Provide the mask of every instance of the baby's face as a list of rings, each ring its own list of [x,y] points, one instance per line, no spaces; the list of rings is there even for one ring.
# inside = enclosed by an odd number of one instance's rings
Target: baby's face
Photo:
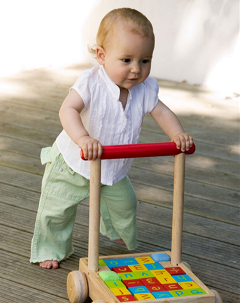
[[[114,33],[112,38],[106,48],[105,53],[104,67],[106,72],[111,80],[117,85],[121,88],[129,89],[138,84],[142,83],[148,76],[150,72],[151,66],[151,62],[154,46],[154,42],[153,37],[143,37],[119,26],[114,29]]]

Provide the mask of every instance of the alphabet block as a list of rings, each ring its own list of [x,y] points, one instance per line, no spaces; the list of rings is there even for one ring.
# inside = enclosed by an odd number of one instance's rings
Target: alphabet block
[[[138,280],[123,280],[124,285],[128,288],[130,287],[143,286],[144,286],[144,285],[141,280],[137,279]]]
[[[122,281],[106,281],[105,283],[110,289],[113,288],[120,288],[125,287],[125,286]]]
[[[105,260],[106,265],[112,270],[113,267],[118,267],[126,265],[120,262],[122,261],[118,260]]]
[[[151,292],[144,286],[139,286],[137,287],[131,287],[127,289],[131,292],[132,295],[138,294],[142,294],[149,293]]]
[[[176,283],[175,279],[170,275],[171,276],[167,276],[157,277],[157,279],[158,279],[160,283],[165,285],[166,284],[172,284]]]
[[[117,299],[121,302],[123,302],[136,301],[134,297],[131,295],[124,295],[120,296],[117,296]]]
[[[155,263],[153,259],[149,256],[146,256],[142,257],[137,257],[136,260],[139,264],[144,264]]]
[[[148,271],[155,270],[160,270],[165,268],[159,263],[150,263],[148,264],[144,264],[144,265],[147,269]]]
[[[127,288],[126,287],[122,287],[120,288],[112,288],[110,289],[115,296],[125,295],[129,295],[131,294]]]
[[[184,270],[180,267],[169,267],[171,268],[166,268],[167,271],[172,275],[181,275],[186,274]]]
[[[148,293],[144,294],[136,294],[135,293],[134,298],[138,300],[136,301],[141,301],[150,299],[154,299],[156,298],[152,295],[154,294]]]
[[[132,272],[132,270],[127,266],[123,266],[119,267],[114,267],[111,269],[117,273],[121,273]]]
[[[163,292],[156,292],[152,293],[155,299],[168,298],[174,297],[173,296],[170,292],[166,291],[161,291]]]
[[[117,274],[121,277],[122,280],[133,280],[138,279],[137,272],[131,272],[127,273],[121,273]]]
[[[178,284],[184,289],[196,289],[200,287],[194,282],[192,281],[188,282],[182,282]]]
[[[179,290],[183,288],[177,283],[173,283],[171,284],[164,284],[164,286],[165,290],[170,291],[175,290]]]
[[[147,288],[151,293],[163,291],[167,291],[166,290],[164,286],[160,284],[155,284],[157,285],[146,286]]]
[[[187,275],[185,274],[183,275],[174,275],[174,279],[175,279],[177,283],[184,282],[188,282],[193,280]]]
[[[121,262],[121,264],[124,264],[120,266],[124,266],[135,265],[139,264],[137,260],[134,258],[126,258],[124,259],[118,259],[119,262]]]
[[[154,277],[150,277],[148,278],[141,279],[141,281],[145,286],[158,285],[161,283],[157,280],[158,279]]]
[[[135,272],[133,271],[147,271],[148,269],[142,264],[139,264],[135,265],[131,265],[127,266],[131,269],[131,271]]]
[[[135,272],[139,280],[140,279],[145,278],[154,277],[154,274],[150,271],[137,271]]]

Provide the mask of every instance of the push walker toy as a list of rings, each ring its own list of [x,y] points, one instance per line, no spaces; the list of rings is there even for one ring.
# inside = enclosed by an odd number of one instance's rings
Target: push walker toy
[[[91,162],[90,174],[89,223],[89,231],[88,258],[81,258],[79,264],[79,271],[73,271],[68,274],[67,283],[67,287],[68,297],[71,303],[82,303],[89,297],[96,303],[108,303],[131,302],[139,301],[151,303],[186,303],[190,302],[201,303],[221,303],[222,299],[216,291],[210,290],[193,274],[189,265],[181,261],[183,218],[184,188],[185,168],[185,154],[193,154],[195,150],[195,145],[188,151],[184,153],[177,149],[175,143],[170,142],[167,143],[133,144],[129,145],[107,146],[103,146],[103,153],[101,158]],[[159,252],[153,252],[99,257],[100,202],[101,168],[101,159],[135,158],[140,157],[152,157],[154,156],[175,156],[174,173],[173,208],[172,231],[172,240],[171,251]],[[84,160],[84,154],[80,155]]]

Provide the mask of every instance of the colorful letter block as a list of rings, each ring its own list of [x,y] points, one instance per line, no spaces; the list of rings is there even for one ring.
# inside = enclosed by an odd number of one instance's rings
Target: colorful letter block
[[[144,286],[140,286],[138,287],[132,287],[128,288],[128,289],[132,295],[138,294],[149,293],[151,292]]]
[[[111,269],[117,273],[119,273],[132,272],[132,270],[127,266],[123,266],[119,267],[114,267]]]
[[[186,274],[184,270],[182,268],[178,267],[170,267],[165,269],[172,275],[181,275]]]
[[[172,283],[174,284],[164,284],[164,286],[165,290],[170,291],[175,290],[179,290],[183,288],[177,283]]]
[[[122,281],[106,281],[105,283],[110,289],[113,288],[117,288],[126,287],[123,283]]]
[[[153,277],[151,277],[147,278],[141,279],[141,282],[146,286],[157,285],[161,284],[160,283],[157,278]]]
[[[154,297],[154,298],[158,299],[165,298],[169,298],[174,296],[169,292],[167,291],[163,291],[161,292],[156,292],[152,293]]]
[[[122,287],[120,288],[111,288],[112,293],[116,296],[125,295],[129,295],[131,294],[127,288],[126,287]]]
[[[139,264],[135,265],[131,265],[127,266],[131,269],[131,271],[135,272],[133,271],[147,271],[148,269],[142,264]]]
[[[177,283],[184,282],[188,282],[193,280],[187,275],[185,274],[183,275],[174,275],[174,279],[175,279]]]
[[[188,282],[182,282],[178,284],[184,289],[196,289],[200,287],[194,282],[192,281]]]
[[[119,259],[119,261],[120,261],[122,265],[118,265],[121,266],[126,266],[139,264],[137,260],[135,259],[137,258],[127,258],[123,259]]]
[[[135,272],[139,280],[140,279],[152,277],[154,277],[153,273],[150,271],[137,271]]]
[[[139,257],[135,259],[137,260],[139,264],[144,264],[155,263],[153,259],[149,256],[144,257],[146,256],[142,257]]]
[[[144,264],[144,265],[147,269],[147,270],[151,271],[152,270],[160,270],[165,268],[159,263],[150,263],[148,264]]]
[[[113,266],[114,267],[124,266],[124,264],[122,264],[120,260],[105,260],[106,265],[112,270]]]
[[[131,272],[127,273],[120,273],[118,274],[122,280],[132,280],[139,279],[137,275],[137,272]]]
[[[152,295],[154,294],[148,293],[144,293],[146,294],[135,294],[134,297],[139,301],[141,301],[150,299],[154,299],[156,298]]]
[[[123,280],[123,282],[127,288],[132,287],[140,286],[144,286],[144,285],[140,279],[135,279],[137,280]]]
[[[164,286],[160,284],[159,285],[155,284],[157,285],[147,286],[146,286],[147,288],[151,293],[163,291],[167,291],[166,290]]]
[[[136,301],[134,297],[131,295],[124,295],[120,296],[117,296],[117,299],[121,302],[123,302]]]

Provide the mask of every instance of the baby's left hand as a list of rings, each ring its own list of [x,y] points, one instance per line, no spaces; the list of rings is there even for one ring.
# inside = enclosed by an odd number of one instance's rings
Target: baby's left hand
[[[187,133],[178,133],[173,137],[172,142],[175,142],[178,149],[181,149],[182,152],[188,151],[192,146],[193,144],[193,138]]]

